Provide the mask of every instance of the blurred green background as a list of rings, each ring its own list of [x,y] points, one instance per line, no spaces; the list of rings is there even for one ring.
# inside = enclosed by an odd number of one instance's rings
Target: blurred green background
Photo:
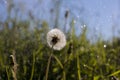
[[[85,21],[81,22],[82,24],[81,23],[82,28],[80,28],[80,34],[77,34],[77,28],[75,28],[76,22],[75,18],[71,16],[69,10],[66,10],[64,14],[63,15],[64,23],[62,28],[57,26],[62,26],[58,24],[59,14],[59,5],[55,7],[56,12],[54,12],[56,15],[55,21],[51,22],[54,24],[49,24],[47,20],[42,19],[38,19],[37,17],[33,15],[31,11],[30,10],[27,14],[27,19],[23,18],[22,20],[21,16],[25,18],[25,16],[19,13],[19,9],[15,6],[14,7],[15,2],[11,0],[8,0],[7,3],[3,1],[6,5],[7,4],[6,8],[6,12],[7,14],[6,19],[2,20],[3,18],[0,19],[0,80],[13,80],[12,74],[11,70],[14,64],[11,57],[9,56],[12,55],[14,51],[15,53],[16,59],[17,65],[18,63],[17,75],[16,75],[18,80],[45,80],[45,77],[48,59],[52,51],[49,47],[46,40],[46,35],[49,30],[53,28],[59,28],[65,33],[67,40],[67,44],[63,50],[59,51],[53,51],[54,55],[56,58],[53,57],[50,65],[50,68],[48,76],[48,80],[64,80],[63,76],[63,72],[65,72],[66,80],[80,80],[78,79],[85,80],[119,80],[120,78],[120,38],[114,35],[114,29],[112,33],[112,38],[107,40],[102,36],[101,35],[97,36],[93,34],[92,37],[88,38],[89,32],[88,34],[89,28],[89,27]],[[51,8],[50,12],[52,17],[54,17],[54,15],[52,15],[53,10]],[[63,68],[61,68],[60,63],[62,64]],[[67,25],[69,25],[69,28],[66,28]],[[119,28],[118,25],[113,25],[115,26]],[[53,25],[52,27],[49,25]],[[69,19],[67,18],[72,17]]]

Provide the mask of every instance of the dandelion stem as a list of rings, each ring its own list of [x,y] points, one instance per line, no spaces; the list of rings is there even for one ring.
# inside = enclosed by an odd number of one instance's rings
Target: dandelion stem
[[[53,49],[54,45],[52,45],[52,51],[48,60],[48,62],[46,71],[45,80],[49,79],[48,78],[48,74],[51,61],[51,60],[53,53]]]
[[[49,79],[48,78],[48,76],[49,68],[52,56],[52,53],[51,53],[49,58],[48,61],[46,72],[46,75],[45,80]]]

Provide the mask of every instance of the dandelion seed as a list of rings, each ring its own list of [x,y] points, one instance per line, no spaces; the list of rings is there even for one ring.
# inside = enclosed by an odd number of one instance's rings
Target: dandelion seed
[[[61,50],[66,44],[66,38],[63,32],[56,28],[54,29],[53,29],[47,33],[47,41],[48,45],[52,48],[52,46],[54,50]]]

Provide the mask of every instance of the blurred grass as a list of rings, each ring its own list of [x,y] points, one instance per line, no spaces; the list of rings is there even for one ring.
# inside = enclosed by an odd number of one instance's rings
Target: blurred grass
[[[13,80],[11,69],[11,68],[14,64],[10,56],[11,55],[13,50],[15,51],[16,55],[16,60],[18,64],[17,79],[20,80],[45,80],[45,76],[46,72],[47,64],[50,53],[52,50],[48,47],[46,39],[46,35],[50,28],[48,23],[46,21],[42,21],[36,20],[37,19],[33,16],[31,10],[28,15],[30,19],[28,20],[22,20],[18,18],[21,16],[17,16],[18,12],[14,9],[17,7],[13,6],[12,7],[13,3],[9,4],[9,6],[7,6],[7,10],[8,16],[6,20],[4,22],[0,21],[0,80]],[[106,41],[102,40],[101,37],[95,42],[97,43],[91,43],[87,38],[87,27],[82,28],[82,32],[80,35],[76,35],[74,26],[75,24],[73,19],[70,24],[70,28],[67,32],[65,26],[64,29],[66,30],[62,30],[65,32],[67,39],[67,44],[65,48],[60,51],[54,51],[53,58],[52,56],[50,67],[48,74],[48,80],[81,80],[112,80],[116,78],[120,79],[120,38],[115,37],[114,36],[112,40]],[[31,29],[30,24],[31,26],[31,21],[34,21],[34,27],[35,28]],[[66,26],[69,12],[67,12],[67,17],[65,16],[66,21],[65,24]],[[58,17],[57,15],[55,23],[55,27],[58,26],[57,21]],[[15,17],[11,17],[12,15],[12,9],[14,14],[15,12]],[[106,45],[106,47],[103,46]],[[55,12],[58,13],[60,12]]]
[[[95,43],[92,44],[86,37],[87,33],[87,28],[84,28],[79,36],[76,36],[75,33],[74,25],[71,21],[71,30],[66,33],[67,39],[67,44],[65,48],[63,50],[59,51],[54,51],[54,57],[56,58],[52,58],[52,61],[50,67],[48,78],[50,80],[61,80],[63,77],[63,72],[64,70],[66,76],[66,80],[80,80],[80,78],[83,80],[112,80],[111,76],[112,77],[115,77],[119,79],[120,79],[120,38],[115,38],[114,37],[112,41],[107,41],[99,40]],[[15,50],[17,62],[19,66],[18,67],[18,71],[17,76],[18,80],[44,80],[45,78],[45,73],[47,65],[47,61],[49,57],[51,50],[48,46],[46,40],[46,35],[49,29],[49,27],[46,21],[43,21],[41,26],[40,28],[36,27],[32,30],[31,31],[29,26],[30,22],[28,21],[19,21],[17,22],[13,20],[7,21],[3,24],[5,25],[0,25],[2,28],[0,31],[0,79],[3,80],[13,80],[11,71],[10,69],[13,64],[11,60],[10,55],[12,54],[12,50]],[[11,23],[13,27],[10,27],[9,23]],[[104,48],[104,44],[108,46]],[[61,67],[62,64],[62,69]]]

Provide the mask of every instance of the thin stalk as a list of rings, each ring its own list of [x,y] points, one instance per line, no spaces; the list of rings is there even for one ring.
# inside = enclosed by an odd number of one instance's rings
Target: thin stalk
[[[52,53],[51,53],[49,58],[48,61],[46,72],[46,75],[45,80],[48,80],[48,75],[50,64],[52,56]]]
[[[53,56],[56,60],[60,66],[61,68],[62,70],[63,68],[63,80],[66,80],[66,74],[64,70],[64,67],[60,60],[54,55]]]
[[[63,80],[66,80],[66,74],[64,70],[63,71]]]
[[[36,52],[33,53],[33,61],[31,74],[30,80],[34,79],[33,78],[35,66],[35,57],[39,52],[41,49],[40,47]]]
[[[7,80],[11,80],[9,79],[10,77],[9,76],[8,67],[6,67],[7,79]]]
[[[12,60],[14,64],[11,69],[12,75],[14,80],[17,80],[17,69],[18,65],[16,61],[15,51],[13,49],[13,54],[9,56],[13,57],[12,58]]]
[[[35,54],[33,52],[33,61],[31,74],[30,80],[34,79],[33,78],[35,65]]]
[[[92,80],[94,80],[94,68],[93,66],[92,75]]]
[[[78,76],[78,80],[81,80],[80,71],[80,63],[79,59],[80,61],[78,54],[77,56],[77,68]]]
[[[48,74],[51,61],[51,60],[53,53],[53,46],[55,45],[52,45],[52,51],[48,60],[48,62],[46,71],[45,80],[48,80]]]

